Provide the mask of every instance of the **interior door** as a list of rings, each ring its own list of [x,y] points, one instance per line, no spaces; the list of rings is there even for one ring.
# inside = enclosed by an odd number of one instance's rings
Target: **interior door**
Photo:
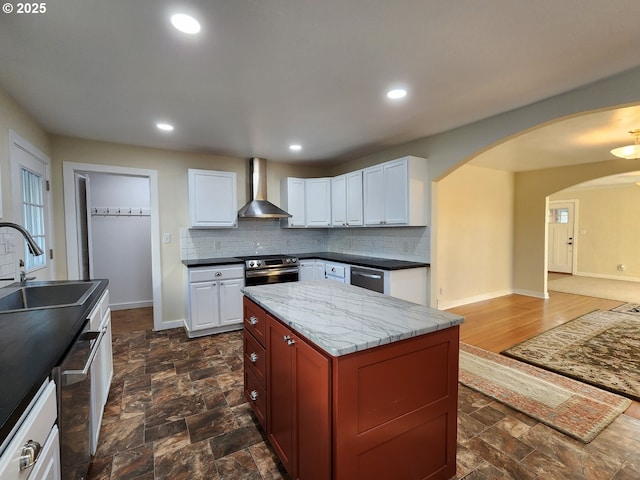
[[[575,243],[575,202],[550,202],[548,216],[548,272],[568,273],[572,275]]]

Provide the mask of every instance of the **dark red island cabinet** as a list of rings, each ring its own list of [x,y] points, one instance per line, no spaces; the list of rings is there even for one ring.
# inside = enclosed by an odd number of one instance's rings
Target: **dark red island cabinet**
[[[245,393],[274,450],[293,479],[306,480],[450,479],[455,476],[456,454],[459,326],[341,356],[330,355],[244,297]]]

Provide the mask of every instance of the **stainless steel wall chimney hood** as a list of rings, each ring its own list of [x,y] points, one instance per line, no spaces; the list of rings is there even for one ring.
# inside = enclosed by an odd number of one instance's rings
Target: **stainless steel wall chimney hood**
[[[250,185],[252,194],[250,201],[239,210],[238,215],[239,218],[252,218],[275,219],[292,217],[292,216],[267,200],[267,180],[266,159],[254,157],[250,159]]]

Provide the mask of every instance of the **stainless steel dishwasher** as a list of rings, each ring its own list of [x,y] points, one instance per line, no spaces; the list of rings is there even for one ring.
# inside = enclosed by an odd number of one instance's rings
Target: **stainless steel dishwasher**
[[[352,285],[381,293],[384,293],[384,272],[380,270],[352,266],[350,276]]]
[[[61,466],[61,475],[63,480],[85,480],[91,459],[90,442],[91,404],[91,381],[92,367],[104,335],[105,331],[92,331],[88,320],[85,327],[68,352],[60,366],[54,368],[52,375],[57,386],[58,406],[58,421],[60,432]]]

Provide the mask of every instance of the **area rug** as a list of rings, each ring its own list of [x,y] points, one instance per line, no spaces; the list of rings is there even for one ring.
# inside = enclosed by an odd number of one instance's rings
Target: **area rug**
[[[610,310],[614,311],[631,314],[636,315],[640,315],[640,304],[630,303],[626,303]]]
[[[590,442],[632,403],[628,399],[554,373],[460,342],[459,382],[467,386],[489,396],[559,431],[585,443]]]
[[[612,311],[596,310],[545,332],[505,350],[503,354],[575,379],[618,393],[634,400],[640,401],[640,316]]]

